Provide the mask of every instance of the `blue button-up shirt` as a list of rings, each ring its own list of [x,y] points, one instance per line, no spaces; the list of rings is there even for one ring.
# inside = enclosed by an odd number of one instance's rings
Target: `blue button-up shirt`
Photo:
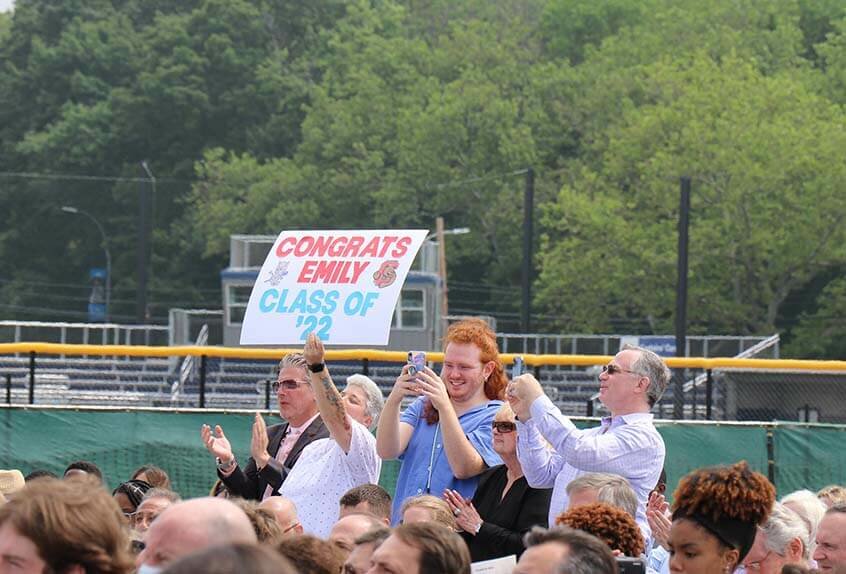
[[[454,475],[444,451],[440,423],[429,425],[423,415],[425,397],[419,397],[401,415],[400,422],[411,425],[414,429],[406,449],[398,458],[402,461],[397,482],[392,511],[393,524],[397,524],[401,518],[399,514],[403,502],[406,498],[422,494],[430,494],[440,497],[445,489],[454,489],[467,498],[471,498],[475,492],[478,482],[478,476],[466,479],[457,479]],[[495,400],[473,408],[459,416],[459,422],[468,440],[489,467],[503,463],[492,447],[492,429],[491,424],[496,413],[502,405],[502,401]]]

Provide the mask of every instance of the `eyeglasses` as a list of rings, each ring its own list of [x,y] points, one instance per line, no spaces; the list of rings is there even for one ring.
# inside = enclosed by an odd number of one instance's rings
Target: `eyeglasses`
[[[759,560],[751,562],[745,562],[741,565],[746,572],[760,572],[762,563],[766,561],[770,555],[774,553],[771,549]]]
[[[628,370],[621,367],[613,363],[611,363],[603,366],[601,372],[609,375],[613,375],[619,373],[626,373],[633,374],[641,376],[641,374],[634,371]]]
[[[510,433],[516,430],[516,425],[514,422],[502,421],[492,421],[492,428],[498,432],[504,434]]]
[[[280,388],[287,390],[296,390],[300,386],[309,384],[308,382],[298,381],[291,379],[271,382],[271,388],[274,392],[278,392]]]

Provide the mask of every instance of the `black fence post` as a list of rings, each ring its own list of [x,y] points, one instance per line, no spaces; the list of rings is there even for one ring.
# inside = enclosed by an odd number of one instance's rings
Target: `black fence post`
[[[587,401],[586,410],[586,416],[591,417],[594,415],[594,403],[593,399],[589,398]]]
[[[12,379],[12,375],[7,373],[5,379],[6,377],[6,403],[11,405],[11,393]]]
[[[270,410],[270,403],[272,379],[265,379],[265,410]]]
[[[29,404],[34,404],[35,377],[35,369],[36,353],[33,351],[30,352],[29,371],[29,377],[30,381],[29,390]]]
[[[199,408],[205,408],[206,396],[206,381],[207,359],[207,355],[202,355],[200,363],[199,384]]]
[[[706,419],[711,421],[712,417],[713,387],[713,381],[712,370],[708,369],[706,372],[706,394],[705,398],[706,404]]]
[[[363,358],[362,361],[362,372],[365,376],[369,376],[369,361],[367,358]]]

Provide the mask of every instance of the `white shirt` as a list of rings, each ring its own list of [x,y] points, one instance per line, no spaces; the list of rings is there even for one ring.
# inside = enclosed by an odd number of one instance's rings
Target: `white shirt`
[[[637,521],[643,532],[650,532],[646,519],[645,510],[649,493],[657,484],[665,460],[665,448],[663,440],[653,424],[653,415],[649,413],[636,413],[603,419],[600,427],[580,430],[544,395],[535,400],[530,407],[532,418],[524,423],[518,422],[518,435],[517,454],[525,476],[530,486],[537,488],[554,487],[549,511],[549,524],[554,526],[556,517],[567,509],[569,498],[566,492],[566,485],[579,475],[589,472],[601,472],[617,474],[628,480],[638,497]],[[551,444],[554,450],[549,450],[543,438]]]
[[[280,494],[292,500],[296,505],[299,518],[305,532],[326,539],[339,516],[339,499],[349,489],[365,483],[378,483],[381,466],[381,461],[376,452],[376,440],[373,434],[362,424],[348,417],[352,427],[352,435],[349,452],[345,453],[335,440],[330,437],[313,441],[304,448],[298,460],[280,488]]]

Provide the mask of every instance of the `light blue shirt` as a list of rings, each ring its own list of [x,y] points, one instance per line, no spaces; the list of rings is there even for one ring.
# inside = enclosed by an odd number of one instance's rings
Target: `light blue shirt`
[[[531,419],[524,424],[518,422],[518,435],[517,454],[525,476],[530,486],[537,488],[554,487],[550,508],[549,523],[554,525],[556,516],[567,509],[569,498],[566,492],[566,485],[579,475],[589,472],[601,472],[617,474],[627,479],[638,497],[637,521],[647,539],[650,532],[646,519],[645,511],[648,494],[657,484],[665,460],[665,445],[653,422],[653,415],[648,413],[636,413],[603,419],[600,427],[581,430],[544,395],[536,399],[530,407]],[[549,450],[544,438],[555,450]]]
[[[413,433],[405,450],[398,458],[402,461],[397,482],[392,511],[392,524],[397,524],[401,518],[399,514],[403,502],[406,498],[422,494],[431,494],[440,498],[445,489],[454,489],[467,498],[472,498],[478,483],[478,476],[467,479],[457,479],[454,475],[444,451],[439,423],[428,425],[423,415],[425,398],[419,397],[401,414],[400,421],[414,427]],[[496,413],[502,405],[502,401],[494,400],[471,409],[460,416],[458,420],[467,438],[489,468],[503,463],[492,447],[492,422]]]

